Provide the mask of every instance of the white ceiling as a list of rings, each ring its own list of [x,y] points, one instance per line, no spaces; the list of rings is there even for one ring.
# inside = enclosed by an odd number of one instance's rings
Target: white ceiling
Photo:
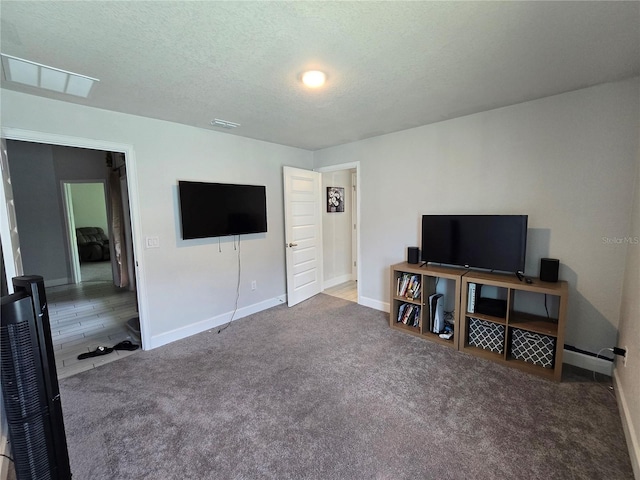
[[[314,150],[620,79],[640,75],[640,2],[396,2],[215,2],[11,1],[1,0],[1,52],[100,79],[87,100],[3,81],[1,87],[110,110],[155,118],[306,149]],[[311,67],[328,72],[328,84],[320,91],[307,90],[299,81],[300,72]],[[209,126],[214,117],[242,124],[231,132]]]

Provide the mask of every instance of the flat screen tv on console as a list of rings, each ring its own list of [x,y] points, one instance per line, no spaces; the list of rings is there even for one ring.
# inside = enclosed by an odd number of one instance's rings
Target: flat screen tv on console
[[[528,215],[422,215],[422,245],[421,258],[423,262],[444,264],[510,272],[524,272],[525,264],[527,229]]]
[[[266,186],[213,183],[186,181],[178,181],[182,233],[183,239],[192,239],[256,233],[267,232]]]

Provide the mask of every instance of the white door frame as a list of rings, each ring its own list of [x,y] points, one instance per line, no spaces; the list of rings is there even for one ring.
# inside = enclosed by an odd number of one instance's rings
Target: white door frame
[[[359,305],[361,302],[361,292],[364,279],[362,278],[361,271],[361,263],[360,259],[361,255],[360,230],[361,232],[360,224],[361,212],[360,214],[361,196],[360,161],[352,162],[316,168],[313,170],[320,173],[356,169],[356,183],[358,188],[356,188],[356,220],[358,227],[356,230],[356,248],[357,252],[356,265],[358,284],[357,292]]]
[[[359,224],[358,210],[359,205],[357,200],[359,196],[357,196],[359,187],[357,183],[357,172],[353,172],[351,175],[352,201],[351,215],[352,231],[352,280],[358,281],[357,267],[359,266],[358,257],[358,246],[357,242],[358,238]]]
[[[138,301],[138,310],[140,322],[142,347],[144,349],[151,343],[146,312],[148,311],[147,304],[146,284],[143,273],[143,269],[139,262],[143,252],[140,212],[140,204],[138,188],[136,155],[132,145],[49,133],[19,129],[8,127],[1,127],[0,136],[5,139],[47,144],[82,148],[123,153],[125,156],[128,176],[127,181],[130,202],[129,206],[130,210],[134,253],[136,260],[136,290]],[[3,250],[6,264],[13,261],[13,252]],[[0,234],[3,238],[10,233],[4,229],[4,225],[0,224]]]
[[[105,207],[107,211],[107,218],[109,218],[108,212],[107,181],[104,179],[83,179],[79,180],[60,180],[62,196],[65,221],[65,234],[69,255],[71,278],[71,283],[77,284],[82,281],[81,276],[80,261],[76,238],[75,223],[75,218],[73,212],[73,204],[71,194],[71,184],[101,184],[103,187],[103,191],[105,202]]]
[[[4,204],[0,209],[0,241],[2,245],[5,275],[5,284],[9,294],[14,293],[13,284],[11,280],[14,277],[23,275],[23,271],[16,217],[13,193],[10,178],[5,139],[2,137],[0,157],[2,176],[0,183],[0,198]]]
[[[72,241],[72,235],[75,230],[75,221],[73,213],[73,203],[71,189],[71,183],[62,181],[61,186],[62,200],[64,213],[65,227],[65,238],[69,255],[71,279],[70,277],[71,283],[76,284],[81,282],[81,275],[78,248],[77,247],[77,242]]]

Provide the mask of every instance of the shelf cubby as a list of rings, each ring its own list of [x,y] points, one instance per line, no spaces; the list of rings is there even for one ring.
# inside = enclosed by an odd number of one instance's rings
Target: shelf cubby
[[[461,276],[467,271],[462,269],[428,265],[410,264],[404,262],[391,267],[391,282],[390,327],[416,335],[433,342],[453,348],[458,350],[459,324]],[[453,335],[450,339],[441,338],[438,333],[431,332],[429,326],[428,298],[435,293],[443,294],[444,311],[447,312],[448,322],[453,328]],[[411,327],[397,322],[399,311],[403,303],[411,303],[421,306],[419,328]],[[418,276],[420,283],[419,297],[407,299],[401,287],[406,276]]]
[[[470,271],[463,276],[461,302],[466,313],[461,321],[465,335],[464,340],[460,342],[460,350],[499,362],[512,367],[553,380],[560,381],[562,371],[562,355],[564,344],[564,328],[567,304],[568,290],[567,282],[562,281],[555,283],[542,282],[538,279],[531,279],[531,283],[522,282],[514,275]],[[469,320],[473,317],[504,325],[504,352],[500,355],[481,349],[469,344],[468,331]],[[482,291],[486,292],[485,286],[495,287],[506,304],[505,318],[469,311],[469,285],[482,285]],[[519,341],[514,343],[514,332]]]

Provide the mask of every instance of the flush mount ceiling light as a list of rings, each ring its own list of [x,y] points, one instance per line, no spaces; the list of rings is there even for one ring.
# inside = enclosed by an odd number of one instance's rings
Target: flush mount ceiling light
[[[307,87],[312,88],[317,88],[323,86],[326,80],[326,75],[323,71],[313,70],[311,71],[307,71],[302,74],[302,81]]]
[[[238,123],[232,122],[215,118],[217,119],[215,119],[211,121],[211,125],[212,125],[216,127],[221,127],[226,129],[230,129],[239,127],[241,125]]]
[[[1,56],[4,78],[8,81],[45,89],[76,96],[87,98],[94,83],[99,81],[98,79],[55,68],[20,58],[4,54],[0,54]]]

